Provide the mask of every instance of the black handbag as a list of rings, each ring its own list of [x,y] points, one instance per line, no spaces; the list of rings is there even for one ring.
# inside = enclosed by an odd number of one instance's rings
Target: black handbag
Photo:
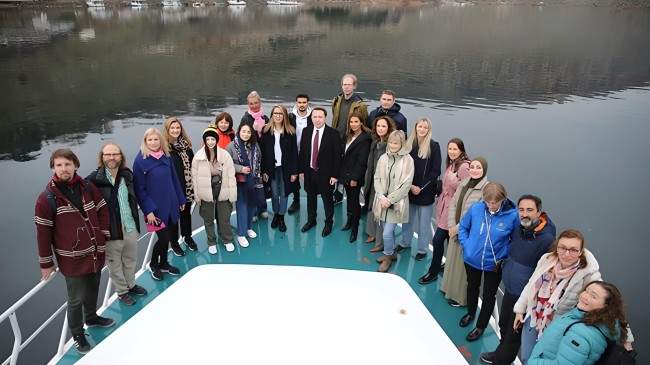
[[[443,184],[441,179],[439,179],[436,181],[436,185],[435,196],[438,197],[439,197],[442,192]]]
[[[213,197],[214,201],[217,203],[220,192],[222,183],[221,175],[213,175],[211,179],[211,185]]]

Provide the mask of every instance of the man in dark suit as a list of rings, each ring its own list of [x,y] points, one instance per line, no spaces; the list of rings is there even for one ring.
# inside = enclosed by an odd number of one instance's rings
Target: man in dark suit
[[[325,124],[327,113],[325,109],[318,107],[312,110],[311,117],[313,124],[304,128],[301,140],[299,156],[299,172],[304,174],[304,185],[307,196],[308,222],[300,229],[303,233],[316,225],[317,195],[320,194],[323,202],[325,213],[325,226],[322,232],[323,237],[329,235],[332,229],[334,208],[333,197],[333,186],[338,180],[342,152],[340,137],[336,130]]]

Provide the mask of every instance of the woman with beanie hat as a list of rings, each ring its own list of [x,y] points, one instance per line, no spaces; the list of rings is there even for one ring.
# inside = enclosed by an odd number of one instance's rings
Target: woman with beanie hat
[[[218,217],[218,232],[228,252],[234,251],[233,234],[230,224],[230,218],[233,203],[237,201],[237,191],[234,165],[231,157],[226,151],[218,146],[219,137],[216,125],[210,125],[203,133],[204,147],[198,150],[192,162],[192,180],[194,188],[195,201],[200,208],[199,213],[203,219],[208,240],[208,250],[210,254],[217,254],[217,239],[214,226],[215,210]]]
[[[449,236],[449,241],[446,259],[445,270],[440,290],[444,292],[449,304],[453,306],[463,306],[467,305],[467,277],[464,265],[463,256],[463,251],[458,240],[458,225],[462,217],[472,204],[482,200],[482,195],[483,189],[488,182],[487,177],[488,164],[485,158],[481,157],[477,157],[470,162],[469,171],[470,176],[462,180],[458,186],[449,206],[448,211],[447,224]]]

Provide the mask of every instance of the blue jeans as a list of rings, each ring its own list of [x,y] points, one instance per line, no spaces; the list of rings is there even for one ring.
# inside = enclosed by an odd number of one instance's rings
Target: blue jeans
[[[535,346],[537,342],[537,329],[531,327],[530,322],[530,318],[525,320],[522,330],[521,328],[521,360],[523,365],[526,365],[529,358],[530,358],[532,351]]]
[[[282,166],[276,166],[274,172],[274,176],[271,177],[272,206],[275,215],[276,214],[285,215],[287,210],[287,203],[288,199],[285,190],[285,186],[283,177]]]
[[[429,205],[419,205],[410,203],[409,206],[409,222],[402,224],[402,235],[403,241],[401,246],[406,247],[410,247],[414,233],[413,226],[414,219],[417,213],[418,219],[418,232],[417,253],[426,253],[429,242],[431,242],[433,234],[432,229],[433,204]]]
[[[237,183],[237,196],[238,198],[236,202],[238,236],[242,237],[246,237],[248,229],[251,229],[252,221],[256,208],[257,201],[255,197],[257,188],[250,191],[246,188],[245,184]]]
[[[385,255],[393,255],[395,246],[395,241],[394,232],[397,225],[396,223],[392,223],[381,221],[380,223],[383,227],[383,236],[382,236],[384,243],[384,251],[383,251]]]

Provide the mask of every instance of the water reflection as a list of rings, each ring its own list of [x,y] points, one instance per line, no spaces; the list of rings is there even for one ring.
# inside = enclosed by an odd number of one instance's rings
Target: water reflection
[[[359,93],[374,101],[383,88],[395,89],[400,99],[441,109],[534,107],[539,104],[564,102],[576,96],[593,97],[632,87],[647,85],[650,78],[650,18],[644,10],[619,12],[601,8],[491,6],[400,8],[356,6],[241,7],[125,8],[30,11],[4,11],[0,18],[0,76],[4,86],[0,92],[0,104],[4,118],[0,125],[0,157],[7,159],[27,159],[44,141],[61,135],[99,130],[105,122],[125,117],[194,113],[203,117],[224,106],[244,103],[246,93],[255,88],[266,98],[289,100],[302,91],[318,100],[325,101],[339,92],[339,76],[352,71],[360,77]]]

